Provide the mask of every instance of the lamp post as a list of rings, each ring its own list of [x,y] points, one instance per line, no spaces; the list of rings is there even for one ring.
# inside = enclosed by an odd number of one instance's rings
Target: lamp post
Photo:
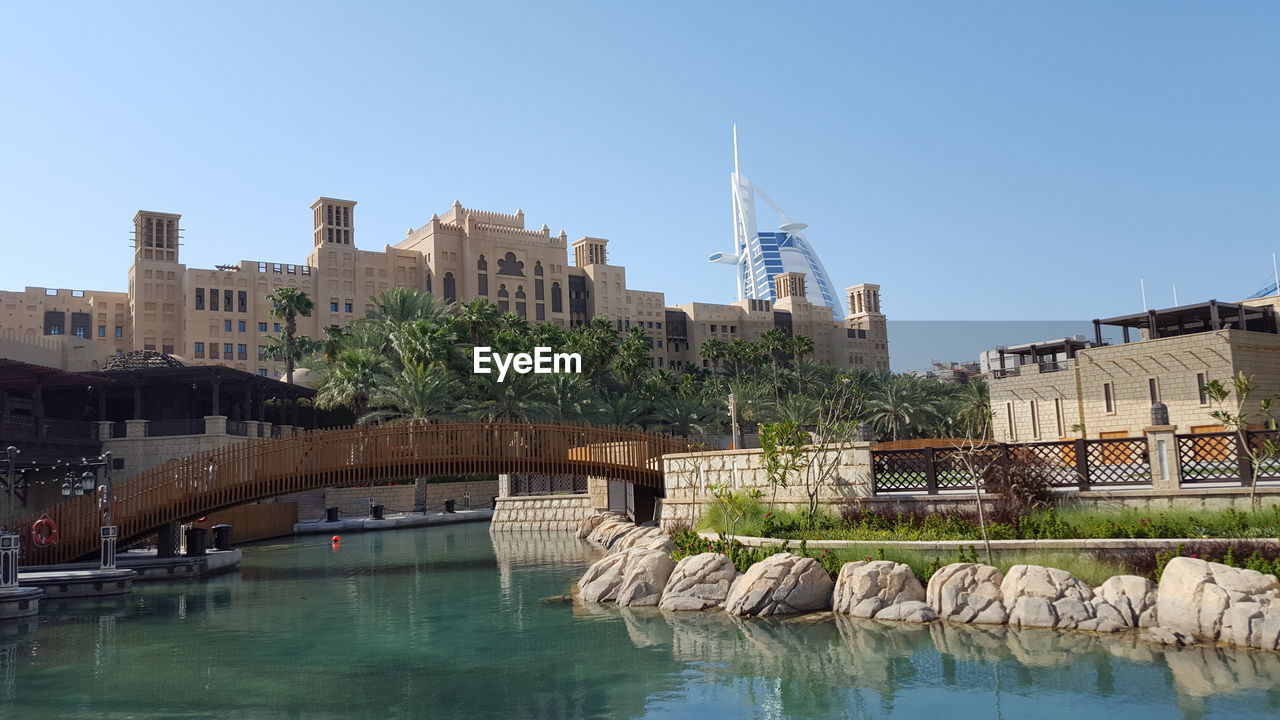
[[[731,426],[731,441],[730,445],[731,449],[739,449],[738,440],[737,400],[736,394],[732,393],[728,396]]]
[[[6,451],[6,483],[8,495],[8,503],[6,515],[5,528],[5,533],[14,533],[13,527],[15,519],[16,487],[15,467],[17,455],[20,451],[14,446],[7,446]]]
[[[73,474],[61,487],[61,493],[65,498],[72,495],[81,496],[88,493],[93,493],[97,486],[99,508],[103,511],[103,523],[99,530],[102,543],[100,562],[101,569],[116,569],[115,559],[118,534],[118,530],[113,524],[112,504],[114,500],[111,467],[111,452],[103,452],[99,461],[93,462],[82,460],[82,467],[91,468],[102,468],[104,483],[101,487],[97,485],[97,474],[86,469],[77,479]]]

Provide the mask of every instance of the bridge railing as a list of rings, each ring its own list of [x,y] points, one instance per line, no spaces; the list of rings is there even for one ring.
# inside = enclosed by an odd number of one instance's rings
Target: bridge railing
[[[663,454],[689,451],[688,443],[678,438],[632,430],[585,425],[457,422],[367,426],[311,431],[292,438],[254,439],[216,451],[170,462],[116,483],[113,513],[122,547],[168,523],[186,522],[216,511],[261,499],[309,489],[421,477],[516,472],[603,476],[661,488]],[[23,565],[63,563],[96,552],[103,508],[96,497],[85,496],[61,502],[42,511],[59,525],[60,542],[44,549],[24,544]],[[29,527],[39,516],[26,517],[19,527]]]

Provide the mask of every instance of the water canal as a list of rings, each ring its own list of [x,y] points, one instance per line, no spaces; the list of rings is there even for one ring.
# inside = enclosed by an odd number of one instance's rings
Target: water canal
[[[816,619],[738,622],[716,613],[675,615],[542,601],[565,592],[598,552],[566,536],[519,535],[491,540],[485,524],[349,535],[337,551],[325,540],[301,539],[248,547],[241,572],[204,582],[146,586],[115,604],[75,606],[42,614],[37,626],[0,639],[0,716],[7,718],[833,718],[1208,718],[1275,718],[1280,714],[1280,655],[1239,650],[1195,649],[1168,652],[1124,638],[940,625],[925,627]]]

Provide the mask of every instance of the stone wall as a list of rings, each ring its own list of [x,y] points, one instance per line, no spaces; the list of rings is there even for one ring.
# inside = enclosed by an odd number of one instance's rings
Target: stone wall
[[[714,485],[726,485],[736,490],[758,489],[764,493],[764,499],[789,509],[807,507],[808,499],[804,480],[812,473],[830,480],[818,484],[818,501],[823,504],[831,504],[871,495],[870,470],[870,443],[859,442],[845,445],[809,449],[809,461],[797,477],[788,482],[788,487],[775,487],[769,482],[760,450],[719,451],[664,455],[665,497],[662,502],[661,524],[665,530],[680,524],[695,524],[708,503],[715,501],[710,488]]]
[[[569,495],[499,497],[492,517],[491,532],[534,530],[576,531],[581,522],[594,513],[589,495]]]
[[[385,485],[381,486],[340,488],[330,488],[325,490],[325,506],[338,506],[342,515],[368,517],[370,502],[383,505],[387,514],[412,511],[414,507],[415,486],[411,485]]]
[[[710,485],[727,485],[737,490],[760,489],[766,503],[776,497],[777,506],[789,510],[808,508],[802,477],[775,491],[768,481],[759,449],[734,451],[716,451],[665,456],[665,497],[662,508],[661,526],[668,531],[679,525],[695,525],[708,503],[715,502]],[[1245,511],[1251,509],[1251,489],[1243,487],[1212,487],[1180,486],[1175,477],[1168,480],[1161,478],[1155,465],[1156,487],[1131,489],[1054,490],[1058,507],[1103,511],[1121,509],[1155,513],[1162,510],[1215,511],[1230,509]],[[936,512],[973,507],[974,495],[967,491],[934,495],[899,493],[873,493],[870,481],[870,443],[853,443],[841,449],[823,449],[820,462],[836,464],[836,481],[819,488],[819,504],[833,511],[850,504],[887,512],[925,509]],[[1258,490],[1259,504],[1264,507],[1280,505],[1280,486],[1260,486]]]
[[[423,490],[418,499],[429,509],[439,509],[446,499],[455,499],[457,509],[489,507],[491,499],[498,494],[498,481],[494,479],[439,483],[421,483]],[[469,506],[467,502],[467,493],[470,497]]]

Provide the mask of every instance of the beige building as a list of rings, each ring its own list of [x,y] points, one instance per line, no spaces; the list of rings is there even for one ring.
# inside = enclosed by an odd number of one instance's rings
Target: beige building
[[[1152,424],[1152,405],[1158,401],[1168,407],[1169,421],[1182,433],[1216,432],[1224,429],[1209,415],[1216,407],[1203,391],[1205,383],[1216,379],[1230,385],[1230,378],[1240,372],[1253,377],[1254,389],[1245,410],[1258,418],[1258,399],[1280,394],[1280,342],[1273,299],[1257,306],[1213,302],[1096,321],[1097,325],[1121,326],[1128,341],[1113,345],[1102,344],[1100,329],[1093,343],[1075,338],[1003,349],[1004,353],[1018,356],[1020,364],[991,370],[990,389],[996,439],[1002,442],[1036,442],[1080,437],[1095,438],[1138,437]]]
[[[778,302],[747,300],[725,306],[695,303],[669,308],[663,293],[629,288],[624,267],[608,263],[608,239],[584,237],[570,244],[564,230],[553,235],[547,226],[527,230],[523,211],[508,214],[469,209],[457,202],[394,244],[375,251],[356,248],[355,201],[320,197],[312,206],[313,246],[303,265],[252,260],[210,269],[185,267],[180,257],[181,215],[140,210],[134,218],[134,261],[129,270],[127,293],[36,288],[0,293],[0,335],[32,345],[65,335],[110,353],[147,348],[177,355],[192,364],[219,364],[278,378],[284,364],[265,359],[265,350],[281,331],[281,321],[271,317],[268,295],[281,286],[298,286],[315,301],[315,312],[299,321],[299,334],[321,338],[326,327],[345,325],[372,309],[372,297],[391,287],[414,287],[453,302],[484,298],[531,321],[574,327],[604,315],[622,332],[639,325],[649,336],[653,367],[705,366],[698,349],[709,337],[754,339],[775,326],[813,338],[816,360],[842,366],[888,368],[887,338],[877,285],[858,285],[847,289],[850,319],[836,324],[829,309],[806,301],[803,275],[780,276]]]

